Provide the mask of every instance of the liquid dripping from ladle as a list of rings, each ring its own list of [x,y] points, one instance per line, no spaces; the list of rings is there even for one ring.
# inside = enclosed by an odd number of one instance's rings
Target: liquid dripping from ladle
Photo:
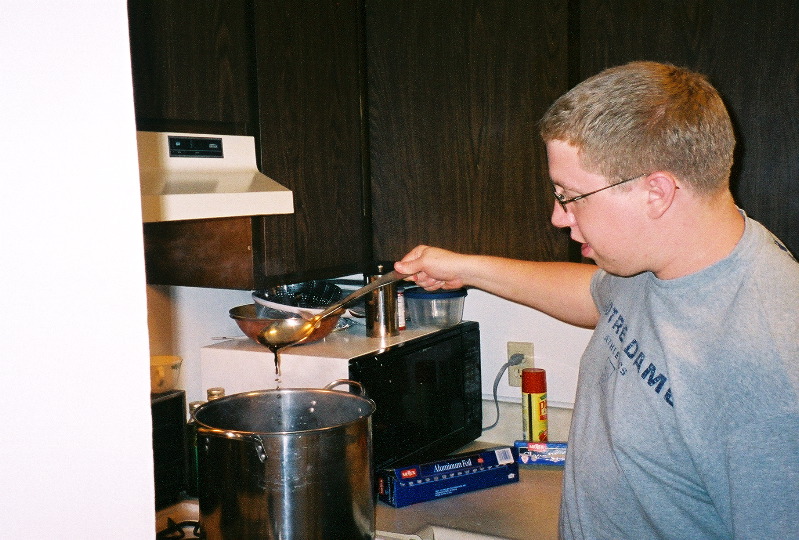
[[[271,347],[267,347],[272,351],[274,355],[275,373],[275,377],[276,389],[280,389],[281,383],[281,369],[279,352],[281,347]]]
[[[275,372],[275,377],[276,389],[280,389],[282,381],[281,370],[281,357],[280,355],[283,349],[288,348],[295,343],[290,343],[288,344],[266,344],[267,348],[272,352],[274,356]]]
[[[305,340],[286,340],[284,336],[277,335],[266,330],[258,337],[258,341],[269,349],[274,354],[276,388],[280,389],[282,380],[281,373],[281,354],[282,350],[293,345],[296,345]],[[305,321],[301,319],[292,319],[292,322],[298,321],[301,323]]]
[[[280,390],[282,381],[281,368],[281,354],[282,350],[286,348],[291,346],[291,344],[287,345],[273,346],[267,346],[272,351],[274,356],[275,372],[275,377],[276,389]]]

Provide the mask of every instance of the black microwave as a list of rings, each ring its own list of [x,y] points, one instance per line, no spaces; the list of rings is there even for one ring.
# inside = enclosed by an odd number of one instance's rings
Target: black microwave
[[[385,349],[353,358],[349,362],[350,377],[363,385],[367,396],[375,402],[376,409],[372,417],[374,464],[376,470],[389,467],[397,467],[440,459],[479,437],[482,430],[482,403],[479,324],[475,322],[462,322],[455,326],[393,345]]]

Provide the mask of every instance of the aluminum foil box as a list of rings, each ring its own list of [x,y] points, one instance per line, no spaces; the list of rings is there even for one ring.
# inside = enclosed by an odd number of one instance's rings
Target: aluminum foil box
[[[519,481],[517,454],[515,447],[501,446],[474,452],[459,454],[443,460],[398,468],[381,470],[377,473],[379,500],[396,507],[401,507],[416,503]]]
[[[539,442],[515,441],[515,448],[517,452],[517,459],[519,464],[524,465],[548,465],[563,466],[565,462],[567,447],[567,442]]]

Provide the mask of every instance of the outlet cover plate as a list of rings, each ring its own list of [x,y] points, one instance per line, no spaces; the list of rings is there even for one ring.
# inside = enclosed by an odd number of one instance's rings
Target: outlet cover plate
[[[508,382],[509,386],[517,387],[521,387],[521,371],[526,368],[530,368],[534,367],[534,347],[532,342],[507,342],[507,356],[508,360],[515,354],[521,354],[525,357],[521,364],[513,366],[509,366],[508,371]]]

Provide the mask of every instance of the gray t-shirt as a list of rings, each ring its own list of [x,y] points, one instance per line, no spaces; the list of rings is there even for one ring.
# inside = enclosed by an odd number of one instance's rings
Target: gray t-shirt
[[[599,270],[592,281],[592,292],[601,318],[582,359],[566,464],[560,523],[561,537],[567,539],[775,539],[799,539],[799,264],[763,225],[747,217],[744,235],[729,257],[695,274],[672,280],[660,280],[649,272],[625,279]]]

